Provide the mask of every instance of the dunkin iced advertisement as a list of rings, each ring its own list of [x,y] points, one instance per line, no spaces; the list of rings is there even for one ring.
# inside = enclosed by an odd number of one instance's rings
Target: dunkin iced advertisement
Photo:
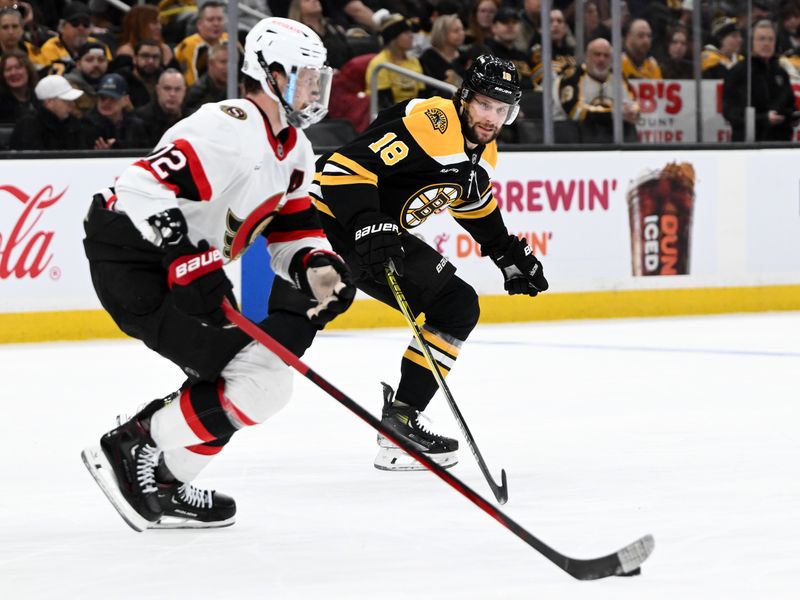
[[[690,273],[690,258],[692,226],[695,196],[695,170],[691,163],[671,162],[660,169],[648,171],[632,182],[627,194],[631,241],[632,274],[636,276],[671,275],[685,275]]]

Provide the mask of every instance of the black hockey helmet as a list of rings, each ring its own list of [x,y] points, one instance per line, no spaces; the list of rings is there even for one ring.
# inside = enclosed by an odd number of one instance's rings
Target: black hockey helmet
[[[504,124],[509,124],[513,122],[519,111],[519,104],[522,94],[518,72],[513,62],[488,54],[483,54],[476,59],[467,71],[458,96],[465,101],[470,101],[475,93],[481,94],[512,106]]]

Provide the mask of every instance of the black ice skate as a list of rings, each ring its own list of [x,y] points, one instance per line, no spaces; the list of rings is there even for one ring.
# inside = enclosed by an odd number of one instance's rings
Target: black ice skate
[[[163,513],[162,517],[155,523],[150,525],[150,529],[174,529],[217,528],[233,525],[235,521],[236,507],[235,501],[231,497],[213,490],[200,489],[190,484],[177,481],[169,484],[158,483],[158,497]]]
[[[394,435],[401,437],[416,449],[441,466],[447,468],[454,466],[457,462],[458,441],[432,433],[420,422],[421,412],[410,406],[398,406],[393,402],[394,390],[387,384],[382,382],[384,397],[381,423]],[[377,442],[380,448],[373,465],[378,469],[392,471],[408,471],[425,470],[424,466],[407,454],[393,442],[379,433]]]
[[[84,463],[106,496],[127,524],[137,531],[143,531],[161,518],[163,513],[158,497],[155,474],[161,452],[151,437],[147,426],[148,421],[137,416],[107,433],[101,438],[99,447],[86,448],[82,453]]]

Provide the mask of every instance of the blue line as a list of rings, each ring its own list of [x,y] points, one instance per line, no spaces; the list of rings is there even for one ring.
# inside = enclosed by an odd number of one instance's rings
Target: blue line
[[[613,346],[594,344],[578,344],[508,341],[478,340],[470,340],[466,343],[471,346],[487,345],[504,346],[515,346],[583,350],[603,350],[633,352],[669,353],[690,354],[702,354],[744,356],[800,358],[800,352],[761,351],[747,350],[731,350],[708,348],[664,348],[637,346]],[[337,337],[362,337],[363,334],[356,334],[344,332],[326,332],[326,335]],[[398,339],[396,336],[369,336],[376,339],[393,340]]]

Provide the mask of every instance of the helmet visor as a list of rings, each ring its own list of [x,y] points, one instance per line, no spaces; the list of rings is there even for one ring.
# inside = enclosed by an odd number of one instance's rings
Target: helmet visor
[[[327,109],[330,93],[333,73],[331,68],[326,66],[321,67],[303,66],[292,71],[288,78],[288,82],[284,98],[289,105],[296,111],[302,112],[309,108],[320,109]]]

